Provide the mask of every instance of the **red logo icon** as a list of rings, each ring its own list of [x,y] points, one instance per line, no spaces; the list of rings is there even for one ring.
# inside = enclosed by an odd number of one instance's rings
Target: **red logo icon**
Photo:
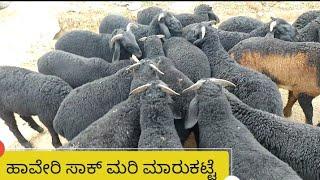
[[[5,148],[4,144],[0,141],[0,157],[4,154],[5,150]]]

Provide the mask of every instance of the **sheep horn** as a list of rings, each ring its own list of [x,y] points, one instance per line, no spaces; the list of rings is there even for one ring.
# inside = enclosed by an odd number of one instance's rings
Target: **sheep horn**
[[[149,64],[150,67],[159,73],[163,75],[165,74],[157,68],[154,64]]]
[[[157,86],[160,87],[162,91],[163,91],[169,94],[170,95],[179,95],[177,96],[181,95],[170,88],[164,85],[160,84]]]
[[[140,62],[137,57],[133,54],[132,55],[131,59],[132,57],[132,59],[135,63],[139,63]]]
[[[199,89],[205,81],[206,80],[200,79],[202,80],[199,80],[194,84],[187,88],[182,91],[182,93],[184,93],[188,92],[192,90],[193,91]]]
[[[110,40],[112,44],[117,40],[121,39],[124,35],[122,34],[118,34],[114,36],[113,36],[111,40]]]
[[[144,41],[148,38],[147,37],[143,37],[138,40],[140,41]]]
[[[132,65],[129,66],[126,70],[128,71],[134,68],[135,67],[139,66],[141,63],[139,62],[137,63],[136,63]]]
[[[270,32],[272,32],[274,28],[277,24],[277,22],[276,21],[272,21],[270,24]]]
[[[220,85],[224,87],[231,86],[235,87],[237,86],[233,83],[229,81],[222,79],[213,78],[209,78],[209,81],[211,81]]]
[[[126,27],[126,31],[131,31],[131,27],[133,27],[133,26],[137,28],[138,26],[136,24],[132,23],[128,23]]]
[[[160,13],[158,17],[158,21],[159,21],[166,16],[165,15],[162,11],[162,13]]]
[[[202,26],[201,29],[201,39],[203,39],[205,35],[206,31],[206,30],[205,26]]]
[[[129,95],[133,94],[137,94],[142,92],[146,90],[147,88],[151,86],[151,83],[150,83],[143,85],[136,88],[129,93]]]
[[[155,35],[160,39],[165,37],[165,35],[164,35]]]

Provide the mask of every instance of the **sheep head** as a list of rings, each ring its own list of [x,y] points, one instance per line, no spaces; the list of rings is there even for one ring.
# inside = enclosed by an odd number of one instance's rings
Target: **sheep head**
[[[297,29],[290,24],[286,21],[280,18],[277,18],[271,17],[271,22],[269,22],[269,31],[274,37],[275,38],[287,41],[294,41],[294,39],[298,32]]]
[[[146,78],[153,77],[158,77],[158,74],[164,75],[165,74],[161,71],[159,69],[155,63],[150,59],[144,58],[146,59],[143,59],[138,62],[136,60],[136,63],[132,65],[127,68],[127,71],[131,71],[140,75]]]
[[[112,62],[117,61],[120,59],[120,45],[127,51],[132,54],[138,57],[141,57],[142,55],[141,49],[140,48],[136,40],[134,35],[131,30],[131,27],[136,25],[132,23],[129,23],[127,26],[126,31],[122,30],[124,29],[116,29],[113,33],[109,43],[110,48],[114,48],[114,52]]]
[[[210,38],[212,38],[216,41],[218,42],[219,41],[219,37],[217,29],[212,27],[212,25],[215,23],[212,21],[208,21],[210,22],[195,23],[187,26],[183,28],[183,30],[182,35],[190,42],[197,46],[201,45],[203,41],[204,38],[208,36],[208,31],[210,35]]]
[[[182,30],[182,26],[180,22],[172,13],[164,11],[165,12],[160,13],[156,18],[157,18],[158,25],[159,23],[160,32],[165,35],[166,38],[169,38],[173,35],[180,35]]]
[[[219,17],[215,14],[214,13],[211,6],[205,4],[201,4],[196,7],[195,6],[194,13],[194,14],[199,15],[205,16],[209,17],[207,18],[210,22],[210,20],[214,20],[216,25],[218,22],[219,24],[220,20]]]
[[[198,105],[200,96],[205,96],[204,100],[205,99],[212,98],[216,98],[221,96],[225,93],[223,87],[231,86],[235,87],[236,85],[226,80],[213,78],[205,78],[198,81],[194,84],[183,91],[182,93],[186,93],[191,91],[195,91],[196,93],[195,97],[192,100],[189,105],[189,108],[187,118],[185,122],[185,128],[188,129],[192,128],[198,121],[198,117],[199,109]]]
[[[149,90],[150,91],[146,93],[150,93],[149,97],[152,99],[159,97],[164,97],[164,93],[168,95],[181,95],[179,94],[170,88],[169,88],[167,84],[166,84],[160,80],[154,80],[156,81],[151,81],[151,82],[144,85],[138,87],[131,91],[130,94],[138,94],[144,92],[146,92],[148,88]]]
[[[160,104],[162,107],[168,105],[174,118],[178,115],[174,112],[173,102],[174,102],[171,97],[172,96],[177,96],[181,95],[179,94],[170,88],[167,84],[160,80],[155,80],[153,81],[149,81],[148,83],[136,88],[129,93],[135,95],[140,94],[140,100],[145,103],[154,105],[155,104],[162,103]]]
[[[162,35],[151,35],[151,36],[140,38],[139,41],[143,41],[144,43],[144,51],[143,53],[145,57],[150,58],[160,56],[165,56],[164,50],[163,50],[161,38],[163,38],[166,36]]]

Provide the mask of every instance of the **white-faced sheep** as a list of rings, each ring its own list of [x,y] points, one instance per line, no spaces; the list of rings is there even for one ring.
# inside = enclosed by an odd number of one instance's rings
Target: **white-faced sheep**
[[[60,105],[63,100],[69,93],[72,89],[68,84],[58,77],[45,75],[22,68],[7,66],[2,66],[0,69],[0,89],[1,93],[0,100],[0,116],[5,122],[21,144],[27,148],[31,148],[32,146],[22,135],[18,129],[14,115],[15,112],[34,129],[39,132],[44,131],[41,127],[35,123],[31,116],[37,115],[42,123],[46,126],[52,138],[52,143],[54,147],[62,146],[57,133],[54,131],[52,123]]]
[[[194,24],[194,27],[184,32],[185,37],[191,42],[201,48],[208,58],[210,64],[211,70],[211,77],[225,79],[234,83],[238,86],[231,91],[243,101],[252,107],[273,113],[283,117],[283,109],[281,95],[276,84],[268,77],[266,75],[242,66],[235,61],[234,59],[230,58],[228,54],[222,46],[219,39],[218,30],[212,27],[209,27],[202,23]]]
[[[132,24],[130,23],[127,27],[126,31],[119,29],[114,31],[113,34],[97,34],[93,32],[81,30],[77,30],[69,32],[64,35],[56,42],[55,47],[56,50],[61,50],[82,56],[89,58],[92,57],[98,57],[103,59],[109,62],[113,62],[122,59],[128,59],[133,54],[138,57],[142,57],[142,53],[137,43],[134,35],[131,30]]]
[[[115,73],[119,70],[127,66],[132,64],[132,61],[128,60],[123,60],[111,63],[108,62],[100,58],[86,58],[78,55],[63,51],[59,50],[54,50],[56,51],[51,51],[47,53],[40,57],[37,64],[39,72],[44,74],[57,76],[65,81],[74,88],[78,87],[84,84],[104,77],[109,76]]]
[[[320,176],[320,129],[307,124],[296,123],[289,120],[261,110],[255,109],[244,103],[231,93],[224,91],[230,103],[233,115],[247,127],[255,137],[263,146],[280,159],[290,165],[303,179],[312,180],[318,180]]]
[[[190,104],[188,118],[186,122],[186,127],[189,128],[198,123],[199,129],[199,148],[232,148],[232,174],[242,179],[268,179],[273,180],[284,179],[288,180],[301,179],[290,166],[279,159],[263,147],[259,143],[246,127],[238,120],[233,116],[231,108],[227,98],[224,94],[224,90],[221,86],[234,86],[234,84],[224,80],[211,78],[209,79],[202,79],[184,91],[195,91],[196,95]]]
[[[164,83],[161,81],[151,81],[146,84],[135,89],[130,93],[135,94],[140,94],[140,101],[141,105],[140,110],[140,120],[141,134],[139,139],[138,148],[156,148],[160,149],[165,148],[183,148],[181,143],[177,132],[175,128],[174,119],[174,115],[171,108],[171,105],[173,102],[170,95],[180,95],[171,89]]]
[[[259,27],[264,25],[265,24],[261,21],[250,17],[244,16],[235,16],[237,17],[232,17],[222,22],[221,23],[218,27],[219,30],[229,31],[236,32],[250,33],[250,32]]]
[[[288,103],[284,109],[284,115],[287,117],[291,115],[292,107],[298,98],[299,94],[304,93],[312,97],[317,97],[320,93],[320,85],[319,87],[320,77],[319,63],[320,57],[320,44],[313,42],[289,42],[273,38],[255,37],[243,41],[238,44],[229,51],[229,54],[240,64],[247,67],[261,72],[267,75],[276,82],[279,86],[292,92],[289,96]],[[307,123],[312,124],[312,114],[313,114],[311,101],[310,97],[308,102],[301,104],[306,116]]]

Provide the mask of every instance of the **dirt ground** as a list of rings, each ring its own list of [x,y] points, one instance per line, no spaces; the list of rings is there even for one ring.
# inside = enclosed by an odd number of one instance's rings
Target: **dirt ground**
[[[314,10],[318,8],[320,2],[281,2],[277,1],[259,2],[228,2],[200,1],[194,2],[190,1],[186,2],[163,2],[159,1],[149,2],[113,2],[95,2],[84,1],[80,2],[12,2],[9,7],[0,11],[0,58],[0,65],[14,65],[37,71],[37,62],[38,58],[47,52],[53,50],[55,42],[54,37],[61,37],[65,32],[77,29],[87,30],[98,32],[99,22],[108,14],[118,14],[126,16],[134,20],[138,11],[149,6],[157,6],[176,13],[192,13],[195,6],[199,4],[204,3],[212,6],[214,11],[219,17],[222,22],[230,17],[243,15],[259,19],[265,22],[269,21],[271,16],[283,18],[292,23],[299,15],[308,10]],[[35,148],[46,149],[52,149],[51,142],[51,138],[47,131],[43,133],[39,134],[29,128],[18,116],[18,125],[24,136],[31,141]],[[10,149],[20,149],[22,147],[4,124],[3,121],[0,121],[0,139],[5,142],[6,147]],[[306,122],[301,107],[296,103],[293,108],[293,112],[291,120],[300,123]],[[320,120],[319,106],[320,108],[320,97],[313,99],[314,113],[314,125]],[[285,106],[287,99],[287,91],[280,89]],[[43,124],[35,117],[36,121],[44,128]],[[61,138],[63,143],[67,142],[65,139]]]

